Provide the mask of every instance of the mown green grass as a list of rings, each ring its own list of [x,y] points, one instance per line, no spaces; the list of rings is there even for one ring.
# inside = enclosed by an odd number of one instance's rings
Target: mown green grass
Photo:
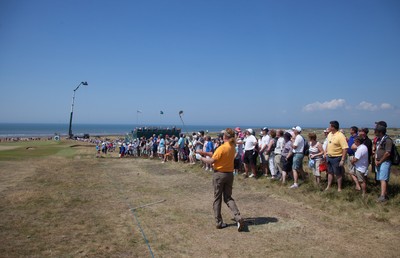
[[[22,160],[32,158],[40,158],[53,155],[59,155],[65,157],[73,157],[76,152],[74,148],[70,148],[70,144],[65,142],[47,141],[31,141],[29,142],[3,143],[2,142],[1,146],[12,146],[17,148],[6,150],[0,150],[0,161],[7,161]]]

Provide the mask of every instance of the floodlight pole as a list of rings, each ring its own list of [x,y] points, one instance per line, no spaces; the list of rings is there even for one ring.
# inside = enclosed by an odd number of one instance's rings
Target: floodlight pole
[[[77,90],[78,90],[81,85],[86,86],[88,86],[88,83],[86,81],[82,81],[73,91],[72,103],[71,108],[70,118],[69,127],[69,138],[71,139],[73,137],[72,128],[72,124],[73,112],[74,106],[75,94]]]
[[[183,127],[184,131],[186,131],[186,135],[188,136],[188,132],[187,131],[182,117],[183,113],[182,109],[180,112],[179,110],[179,116],[181,120],[182,124],[184,128]]]

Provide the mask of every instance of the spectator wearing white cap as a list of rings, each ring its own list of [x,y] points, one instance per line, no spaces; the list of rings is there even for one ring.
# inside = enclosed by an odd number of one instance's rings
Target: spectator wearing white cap
[[[269,175],[268,174],[268,163],[269,157],[266,151],[267,151],[268,145],[271,139],[268,133],[269,131],[270,130],[266,127],[263,127],[261,131],[262,137],[259,142],[259,154],[262,167],[262,170],[265,176]]]
[[[299,173],[304,176],[304,173],[302,165],[304,156],[303,152],[304,148],[304,142],[305,144],[304,138],[300,135],[302,130],[300,126],[297,126],[292,128],[293,131],[295,136],[294,141],[292,146],[293,148],[293,166],[292,166],[294,182],[290,187],[291,188],[298,188],[298,183]]]
[[[250,129],[246,129],[245,133],[245,137],[246,136],[244,140],[245,144],[244,162],[245,172],[245,177],[257,178],[256,177],[256,166],[257,156],[258,154],[256,148],[257,144],[257,140],[253,134],[253,130],[249,128]],[[252,173],[249,177],[249,168],[252,172]]]

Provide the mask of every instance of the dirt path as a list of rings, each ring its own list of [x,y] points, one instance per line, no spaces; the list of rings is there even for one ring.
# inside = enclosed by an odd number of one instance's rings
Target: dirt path
[[[1,178],[7,187],[0,191],[0,243],[0,252],[6,256],[29,256],[52,257],[56,256],[93,257],[123,256],[128,257],[221,257],[334,257],[343,256],[396,257],[399,252],[400,228],[398,220],[377,220],[369,213],[361,214],[351,211],[352,206],[344,204],[338,211],[330,212],[320,209],[309,201],[299,202],[292,198],[295,193],[284,190],[267,188],[268,181],[264,179],[255,180],[236,178],[233,195],[248,225],[245,232],[238,233],[227,206],[223,206],[223,219],[232,226],[222,230],[215,230],[212,209],[212,199],[211,174],[198,168],[192,168],[187,165],[171,163],[162,164],[157,160],[108,158],[96,159],[82,150],[83,154],[74,159],[50,158],[31,162],[28,177],[22,169],[14,172],[15,177]],[[12,169],[12,164],[1,163],[2,168]],[[144,206],[135,210],[129,209]]]

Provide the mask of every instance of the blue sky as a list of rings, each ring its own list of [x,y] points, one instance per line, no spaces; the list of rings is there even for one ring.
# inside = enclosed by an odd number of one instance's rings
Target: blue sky
[[[376,120],[386,120],[390,127],[400,127],[399,85],[400,81],[400,0],[296,1],[186,1],[182,0],[144,1],[127,1],[73,0],[57,1],[1,0],[0,5],[0,122],[68,123],[73,90],[82,81],[87,81],[89,85],[76,91],[74,123],[116,123],[180,124],[178,113],[182,109],[185,123],[195,125],[247,125],[326,127],[331,120],[338,120],[342,127],[359,126],[372,126]]]

